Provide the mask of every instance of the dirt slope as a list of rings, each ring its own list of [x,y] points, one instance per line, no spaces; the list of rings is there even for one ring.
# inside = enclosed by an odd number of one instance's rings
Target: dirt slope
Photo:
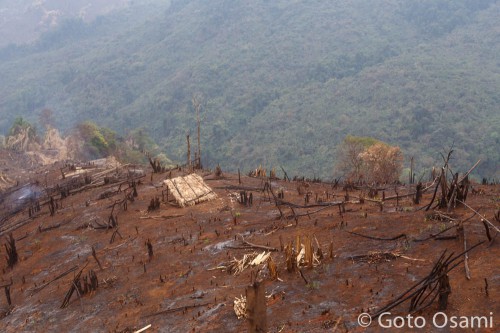
[[[71,331],[76,332],[131,332],[151,324],[147,332],[243,332],[247,330],[247,320],[238,320],[233,309],[234,298],[245,295],[245,288],[257,279],[264,281],[266,292],[268,332],[363,332],[356,319],[363,312],[374,313],[429,273],[443,251],[458,253],[463,252],[463,242],[454,228],[442,233],[448,239],[419,241],[473,215],[462,206],[446,214],[451,220],[421,210],[408,198],[386,201],[381,209],[377,203],[366,201],[362,204],[356,198],[361,191],[351,190],[343,213],[337,205],[326,207],[322,203],[344,201],[346,192],[329,184],[311,183],[305,189],[310,192],[309,208],[281,207],[283,219],[265,187],[266,179],[243,177],[240,185],[237,175],[226,174],[220,179],[208,172],[200,173],[218,196],[216,200],[185,208],[174,207],[162,180],[185,174],[183,170],[151,175],[149,167],[125,166],[105,169],[94,165],[79,165],[65,169],[63,164],[55,164],[17,175],[21,181],[19,185],[38,184],[40,191],[23,204],[17,213],[12,213],[10,205],[2,205],[0,232],[2,244],[7,243],[8,233],[13,235],[20,260],[11,268],[7,267],[6,248],[2,245],[0,285],[10,285],[11,307],[2,292],[0,299],[0,331],[9,332]],[[500,272],[499,239],[481,245],[469,253],[470,280],[466,279],[462,263],[449,274],[451,288],[446,315],[457,316],[491,316],[495,327],[478,330],[484,332],[496,332],[500,324]],[[267,265],[246,268],[238,276],[223,270],[233,258],[242,259],[245,254],[264,252],[263,248],[245,248],[243,240],[251,244],[278,249],[270,254],[277,267],[278,279],[272,280]],[[308,244],[308,237],[316,252],[319,246],[324,257],[310,267],[306,265],[288,273],[282,246],[291,243],[295,248],[298,236],[300,244]],[[468,204],[498,226],[493,215],[499,210],[500,186],[475,186],[481,193],[469,196]],[[84,277],[92,270],[98,278],[98,288],[80,297],[74,292],[66,308],[60,308],[75,276],[81,269]],[[303,183],[272,180],[270,184],[274,194],[283,192],[283,200],[301,206],[306,202],[297,189]],[[485,229],[477,215],[463,223],[469,246],[487,240]],[[431,326],[432,317],[437,311],[437,301],[419,314],[427,320],[426,332],[439,331]],[[253,205],[244,205],[238,202],[242,188],[252,193]],[[405,315],[409,305],[407,301],[391,311],[395,315]],[[55,204],[54,215],[50,214],[50,202],[44,193],[52,194]],[[394,238],[402,234],[407,236],[391,240],[370,239],[349,232],[371,237]],[[159,209],[147,210],[156,197],[160,202]],[[367,331],[384,331],[375,321]],[[385,190],[386,198],[394,194],[392,187]],[[425,193],[423,203],[429,203],[431,193]],[[100,228],[112,223],[111,215],[115,221],[116,227]],[[148,240],[152,246],[153,256],[148,255]],[[408,188],[398,188],[398,194],[407,193]],[[93,248],[99,263],[92,256]]]

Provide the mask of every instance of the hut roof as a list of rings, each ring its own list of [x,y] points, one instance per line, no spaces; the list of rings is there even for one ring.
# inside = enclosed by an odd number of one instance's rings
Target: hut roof
[[[165,184],[179,206],[182,207],[194,205],[202,202],[214,200],[217,196],[198,174],[193,173],[187,176],[164,180],[164,184]]]

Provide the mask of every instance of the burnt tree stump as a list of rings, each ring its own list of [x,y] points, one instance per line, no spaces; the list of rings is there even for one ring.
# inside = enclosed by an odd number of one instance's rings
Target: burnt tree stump
[[[255,282],[254,284],[246,288],[246,298],[247,300],[246,307],[248,318],[248,332],[252,333],[256,333],[267,332],[267,320],[265,291],[265,287],[263,283],[259,282]]]
[[[18,261],[18,255],[16,247],[15,240],[12,234],[13,233],[10,233],[6,244],[4,244],[7,254],[7,264],[9,268],[13,268],[13,267]]]

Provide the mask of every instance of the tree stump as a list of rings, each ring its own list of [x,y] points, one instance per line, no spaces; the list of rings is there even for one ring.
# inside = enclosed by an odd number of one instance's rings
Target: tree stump
[[[263,283],[259,282],[255,282],[252,286],[247,287],[246,291],[248,323],[248,333],[256,333],[267,332],[267,319],[266,308],[265,287]]]

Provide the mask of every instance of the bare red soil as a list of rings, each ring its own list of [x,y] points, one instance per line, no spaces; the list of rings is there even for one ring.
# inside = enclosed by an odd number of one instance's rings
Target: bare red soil
[[[471,217],[473,213],[464,206],[445,213],[455,221],[437,220],[434,211],[416,210],[430,202],[431,190],[425,194],[421,205],[414,205],[411,198],[385,201],[382,212],[378,204],[366,201],[362,205],[353,198],[360,195],[360,191],[349,191],[352,203],[346,203],[343,214],[336,205],[316,212],[321,207],[295,208],[295,214],[304,214],[295,220],[291,209],[282,206],[283,219],[268,192],[262,192],[266,179],[242,177],[240,185],[237,175],[225,174],[219,180],[210,172],[199,172],[218,196],[216,200],[180,209],[167,201],[163,179],[185,174],[179,171],[151,175],[151,168],[144,166],[146,173],[137,185],[137,197],[125,207],[115,204],[118,228],[95,229],[108,223],[113,203],[124,200],[126,194],[131,192],[130,182],[93,186],[57,200],[58,206],[54,216],[50,216],[49,205],[40,198],[42,209],[29,218],[28,203],[21,205],[17,213],[12,213],[13,203],[4,201],[0,206],[2,247],[0,285],[10,284],[11,307],[2,292],[0,299],[0,332],[131,332],[151,324],[147,332],[247,332],[247,321],[236,317],[232,304],[256,278],[263,281],[266,289],[268,332],[353,332],[395,330],[381,328],[376,319],[367,330],[359,325],[357,318],[363,312],[374,313],[429,273],[443,251],[458,254],[463,251],[463,241],[454,227],[442,234],[451,239],[416,241],[438,233],[454,223]],[[470,280],[466,279],[463,262],[448,274],[452,290],[445,313],[449,316],[487,316],[493,320],[493,327],[469,329],[463,331],[498,332],[500,325],[500,238],[488,243],[484,227],[477,215],[463,223],[469,247],[481,241],[487,241],[469,253]],[[23,171],[3,151],[3,172],[21,185],[35,182],[40,191],[58,184],[67,184],[70,174],[63,180],[60,170],[62,163]],[[316,238],[324,256],[315,267],[301,267],[303,278],[298,270],[288,273],[281,244],[296,243],[297,236]],[[241,259],[245,254],[264,250],[242,248],[241,237],[253,244],[277,248],[270,256],[277,265],[279,279],[272,280],[266,265],[247,268],[237,276],[218,268],[234,258]],[[468,197],[467,203],[499,227],[494,217],[500,206],[500,186],[473,186],[482,192]],[[92,269],[98,277],[98,289],[80,297],[74,292],[66,309],[61,306],[75,276],[82,267],[84,276]],[[333,189],[331,184],[311,183],[308,190],[312,193],[310,204],[316,204],[316,196],[326,202],[343,201],[345,193],[341,187]],[[302,183],[271,180],[273,192],[283,191],[285,201],[304,206],[304,195],[298,195],[297,187]],[[10,232],[15,237],[19,261],[13,268],[7,267],[5,243]],[[425,317],[427,324],[420,332],[457,331],[447,327],[441,330],[432,326],[432,318],[438,310],[437,301],[416,316]],[[253,189],[253,206],[239,204],[239,187]],[[407,315],[409,303],[405,302],[390,311],[395,315]],[[160,209],[147,212],[151,199],[157,197],[161,200]],[[118,168],[107,175],[120,180],[120,173],[134,168]],[[369,239],[349,232],[380,238],[391,238],[403,234],[407,236],[392,240]],[[74,271],[52,282],[54,278],[76,266]],[[394,187],[387,187],[384,196],[394,195]],[[152,244],[153,256],[148,255],[147,240]],[[408,187],[398,187],[399,194],[408,193]],[[92,256],[93,247],[102,269]],[[103,170],[89,169],[88,176]],[[330,257],[329,245],[333,243],[333,258]],[[405,332],[413,330],[405,326]]]

